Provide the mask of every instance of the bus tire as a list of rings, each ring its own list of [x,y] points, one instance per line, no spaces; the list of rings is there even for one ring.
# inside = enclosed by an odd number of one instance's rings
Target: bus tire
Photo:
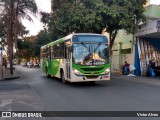
[[[61,79],[64,84],[68,83],[67,82],[65,79],[64,73],[62,69],[61,71]]]
[[[50,78],[51,77],[48,72],[48,68],[46,66],[46,77]]]

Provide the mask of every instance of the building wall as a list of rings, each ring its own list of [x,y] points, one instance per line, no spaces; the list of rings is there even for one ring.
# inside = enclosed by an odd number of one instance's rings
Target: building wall
[[[133,64],[134,64],[133,49],[133,35],[129,34],[127,34],[125,30],[119,30],[117,36],[116,36],[114,44],[112,50],[112,54],[111,67],[112,65],[111,70],[113,72],[120,72],[121,68],[121,66],[125,63],[123,62],[128,61],[128,63]]]
[[[145,7],[150,5],[150,0],[147,0],[146,4],[143,6]]]
[[[150,5],[146,7],[145,10],[146,10],[145,15],[150,18],[160,18],[160,13],[159,15],[160,11],[160,6],[158,5]]]
[[[125,33],[127,32],[123,30],[119,30],[119,31],[115,39],[115,40],[112,50],[120,49],[120,43],[122,44],[122,48],[121,49],[126,49],[131,48],[132,43],[133,39],[133,35]]]
[[[156,5],[148,5],[150,6],[146,7],[146,17],[147,17],[149,22],[145,25],[140,25],[135,36],[136,37],[138,42],[136,43],[135,56],[135,64],[136,68],[135,75],[139,76],[140,75],[146,75],[146,71],[149,63],[149,60],[154,59],[158,61],[159,64],[160,60],[160,55],[159,57],[160,51],[159,53],[160,49],[159,45],[160,43],[160,10],[160,6]],[[147,47],[140,47],[140,43],[146,46],[145,43],[147,43]],[[143,48],[146,50],[141,49],[139,48]],[[145,49],[148,48],[148,50]]]

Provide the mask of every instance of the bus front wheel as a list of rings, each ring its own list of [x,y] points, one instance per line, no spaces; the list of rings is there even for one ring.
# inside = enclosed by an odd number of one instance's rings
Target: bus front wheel
[[[61,79],[64,84],[68,83],[67,82],[65,79],[64,73],[65,72],[61,71]]]

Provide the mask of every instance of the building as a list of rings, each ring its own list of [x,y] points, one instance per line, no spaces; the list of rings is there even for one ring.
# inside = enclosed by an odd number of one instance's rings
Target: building
[[[118,33],[113,46],[112,53],[113,53],[112,56],[111,68],[112,72],[119,72],[121,69],[121,65],[125,64],[124,63],[124,61],[128,61],[130,64],[134,64],[136,68],[135,74],[138,75],[146,75],[147,65],[149,64],[149,60],[151,59],[155,59],[157,62],[157,64],[160,64],[159,61],[160,60],[159,53],[160,49],[158,44],[160,44],[160,6],[156,5],[149,5],[150,0],[148,3],[146,7],[145,6],[146,12],[147,13],[145,13],[148,20],[148,21],[147,25],[142,24],[138,26],[137,33],[134,35],[127,34],[124,30],[120,30]],[[150,51],[150,53],[148,52],[146,51]]]
[[[148,5],[146,9],[146,15],[148,19],[148,23],[145,25],[143,24],[138,27],[137,32],[134,36],[136,41],[135,42],[135,56],[134,61],[136,68],[135,75],[146,75],[146,72],[150,61],[154,60],[157,66],[160,66],[160,6],[158,5]]]
[[[150,5],[150,0],[147,0],[146,4],[143,6],[145,7]]]

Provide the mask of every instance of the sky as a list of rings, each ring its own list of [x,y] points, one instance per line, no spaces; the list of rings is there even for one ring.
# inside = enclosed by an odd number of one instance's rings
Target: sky
[[[150,0],[150,4],[153,4],[160,5],[160,0]]]
[[[26,29],[30,31],[30,34],[28,35],[36,35],[39,31],[43,29],[43,25],[40,21],[40,18],[37,14],[37,17],[31,17],[33,18],[33,22],[29,22],[28,20],[23,20],[22,22],[26,28]],[[51,11],[51,0],[35,0],[39,9],[42,11],[49,12]],[[150,0],[150,4],[153,4],[160,5],[160,0]]]
[[[31,16],[33,20],[33,22],[29,21],[24,19],[25,20],[22,20],[23,25],[27,28],[26,29],[30,31],[30,34],[28,35],[36,35],[42,28],[43,30],[43,25],[40,21],[40,16],[39,15],[35,16],[37,17]],[[39,10],[42,11],[47,12],[51,12],[51,2],[50,1],[52,0],[35,0],[37,4]]]

